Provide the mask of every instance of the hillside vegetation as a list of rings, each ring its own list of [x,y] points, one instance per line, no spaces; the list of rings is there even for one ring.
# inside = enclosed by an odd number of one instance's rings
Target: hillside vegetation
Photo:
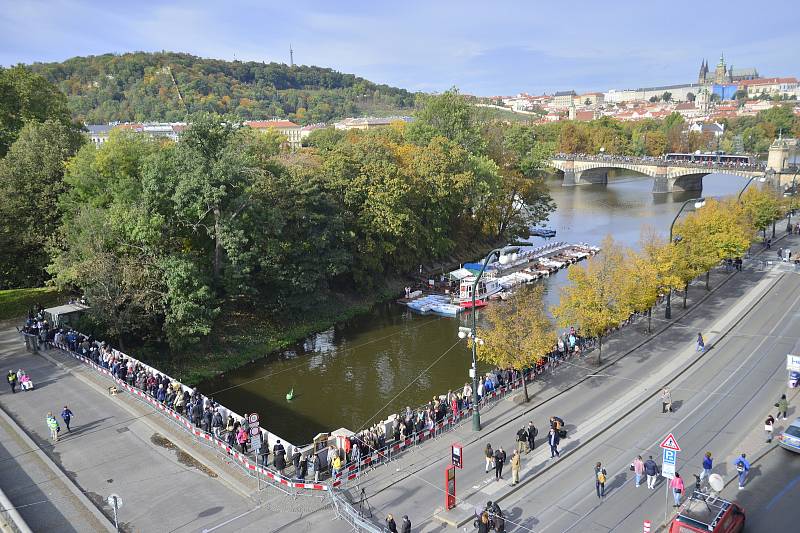
[[[408,113],[414,104],[415,96],[406,90],[374,83],[351,74],[344,74],[331,69],[311,66],[289,66],[285,64],[217,60],[201,58],[185,53],[162,52],[154,53],[136,52],[119,55],[113,54],[73,58],[59,63],[36,63],[28,67],[56,85],[65,95],[74,118],[89,123],[106,123],[112,121],[182,121],[191,113],[206,112],[234,115],[244,119],[289,118],[303,124],[328,121],[348,116],[368,114],[381,115]]]

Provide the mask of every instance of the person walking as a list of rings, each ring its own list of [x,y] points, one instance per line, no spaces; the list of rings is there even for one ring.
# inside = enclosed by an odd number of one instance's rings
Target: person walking
[[[710,476],[712,472],[713,464],[712,455],[710,451],[706,451],[702,464],[703,469],[698,479],[702,482],[705,478]]]
[[[775,405],[778,409],[776,416],[781,418],[785,421],[787,418],[786,416],[788,408],[788,402],[786,398],[786,394],[782,394],[781,398],[778,401]]]
[[[70,409],[65,405],[60,415],[63,420],[64,420],[67,431],[70,432],[70,422],[74,415]]]
[[[485,473],[488,473],[489,469],[494,467],[494,452],[492,448],[490,443],[487,443],[485,450]]]
[[[672,412],[672,403],[671,394],[670,390],[666,387],[664,387],[661,392],[662,408],[662,413]]]
[[[411,522],[407,515],[403,515],[403,520],[401,526],[400,533],[411,533]]]
[[[773,428],[775,420],[770,413],[765,421],[764,429],[766,434],[766,442],[771,444],[773,435]]]
[[[549,432],[548,438],[548,442],[550,447],[551,454],[551,458],[560,457],[558,446],[560,441],[560,437],[558,432],[555,428],[551,428]]]
[[[602,466],[601,462],[597,462],[594,468],[595,481],[597,497],[600,498],[604,498],[605,495],[604,488],[606,482],[607,472]]]
[[[701,352],[701,353],[705,351],[705,344],[704,339],[701,332],[698,332],[696,341],[697,343],[697,347],[696,351]]]
[[[680,476],[680,474],[676,472],[674,478],[670,481],[669,486],[672,491],[675,504],[674,503],[673,507],[680,507],[681,498],[685,488],[683,480]]]
[[[512,456],[511,461],[512,477],[512,481],[511,485],[513,486],[519,483],[520,463],[521,463],[520,458],[521,458],[520,454],[515,450]]]
[[[644,474],[644,463],[640,454],[633,462],[632,464],[635,477],[635,487],[639,487],[641,483],[642,477]]]
[[[502,480],[502,472],[503,468],[506,458],[506,452],[501,448],[503,447],[498,447],[495,452],[494,457],[495,471],[496,481]]]
[[[742,454],[731,463],[735,466],[738,474],[738,486],[739,490],[743,489],[746,481],[747,476],[751,466],[749,462],[747,461],[745,453],[740,453]]]
[[[12,394],[16,392],[17,380],[17,375],[13,370],[9,370],[7,376],[7,380],[12,391]]]
[[[538,431],[534,424],[532,420],[530,420],[527,428],[528,448],[527,453],[535,449],[535,438],[538,433]]]
[[[648,460],[644,462],[644,471],[647,478],[647,487],[650,489],[654,489],[658,474],[658,467],[654,460],[652,456],[649,456]]]
[[[53,443],[58,442],[58,435],[60,428],[57,421],[53,415],[52,412],[48,412],[46,419],[46,423],[50,431],[50,436]]]

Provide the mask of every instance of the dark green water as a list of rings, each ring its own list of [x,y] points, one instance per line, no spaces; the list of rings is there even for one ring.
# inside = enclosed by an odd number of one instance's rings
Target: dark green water
[[[202,384],[201,389],[238,413],[259,412],[262,426],[296,444],[309,443],[315,434],[344,427],[355,431],[408,405],[414,407],[447,390],[464,386],[470,364],[470,356],[464,341],[458,342],[457,327],[470,316],[467,312],[457,319],[415,315],[396,303],[376,307],[372,313],[313,336],[292,350],[257,361],[225,376]],[[665,233],[681,203],[697,194],[679,193],[655,197],[651,194],[652,180],[621,176],[604,185],[563,188],[557,180],[550,182],[551,193],[558,206],[547,225],[557,231],[557,241],[598,243],[608,234],[624,244],[635,247],[639,241],[642,225],[650,225]],[[704,178],[704,197],[735,195],[745,182],[740,178],[722,175],[711,175]],[[554,303],[558,297],[558,289],[566,280],[565,270],[545,281],[548,303]],[[289,403],[284,395],[294,388],[294,399]],[[543,239],[533,238],[535,244]]]

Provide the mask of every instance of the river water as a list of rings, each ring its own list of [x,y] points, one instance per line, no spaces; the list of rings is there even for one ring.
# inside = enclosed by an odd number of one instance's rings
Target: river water
[[[436,395],[464,386],[471,360],[465,341],[458,342],[457,329],[470,315],[464,312],[458,319],[415,315],[401,305],[388,303],[375,308],[373,312],[311,337],[295,349],[267,357],[201,385],[202,391],[239,413],[259,412],[263,427],[295,444],[308,443],[316,434],[343,427],[356,431],[408,405],[415,407]],[[609,177],[609,184],[564,188],[556,177],[547,181],[557,208],[546,225],[557,231],[556,241],[599,243],[609,234],[625,245],[637,247],[643,225],[650,225],[665,233],[682,202],[699,193],[679,193],[655,196],[651,193],[652,179],[620,175]],[[704,177],[704,197],[718,197],[737,193],[745,182],[742,178],[714,174]],[[566,271],[562,271],[545,281],[548,304],[557,302],[558,288],[566,282]],[[286,392],[294,390],[294,399],[286,401]],[[537,245],[544,239],[531,238]]]

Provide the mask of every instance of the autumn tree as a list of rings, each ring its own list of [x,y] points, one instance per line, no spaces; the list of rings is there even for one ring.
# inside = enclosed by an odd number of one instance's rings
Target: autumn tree
[[[630,302],[626,297],[624,260],[625,250],[614,242],[613,238],[609,236],[602,241],[602,253],[589,259],[585,266],[571,266],[568,271],[568,279],[570,283],[561,289],[559,304],[551,310],[559,325],[563,327],[572,326],[579,328],[582,335],[598,339],[599,346],[597,363],[602,362],[602,338],[612,328],[617,326],[631,315],[632,309]]]
[[[660,285],[658,266],[653,263],[645,253],[638,253],[628,250],[625,256],[623,264],[623,279],[624,297],[627,304],[634,312],[642,313],[646,312],[648,316],[647,333],[651,332],[651,311],[658,298]]]
[[[485,343],[477,349],[478,359],[502,368],[511,367],[521,370],[531,366],[548,355],[554,348],[556,341],[556,333],[550,318],[547,314],[543,301],[543,289],[540,284],[530,288],[520,290],[505,302],[500,302],[489,307],[486,314],[487,328],[480,331],[480,337]],[[523,381],[523,387],[525,402],[529,401],[527,382]]]
[[[755,230],[762,232],[764,240],[766,240],[766,230],[771,224],[782,216],[781,204],[781,200],[775,191],[768,187],[761,188],[755,187],[749,187],[742,195],[740,199],[743,210],[746,217],[750,222]]]

